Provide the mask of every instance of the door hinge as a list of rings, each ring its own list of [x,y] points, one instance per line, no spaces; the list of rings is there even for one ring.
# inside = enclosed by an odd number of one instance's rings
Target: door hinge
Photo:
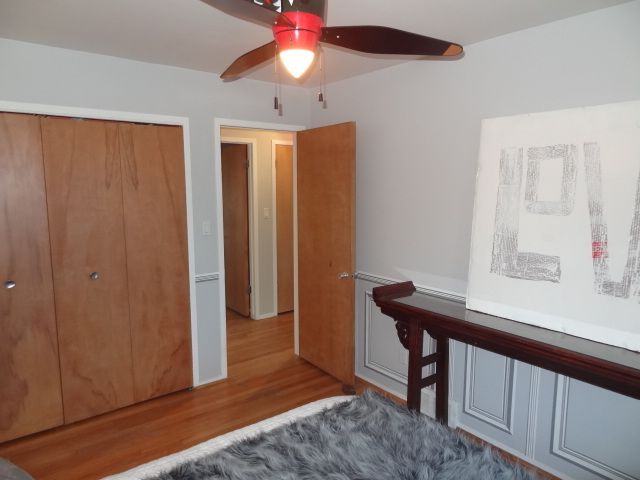
[[[252,288],[253,287],[249,286],[247,288],[247,293],[250,294],[252,293]]]
[[[249,169],[250,165],[250,161],[248,159],[246,160],[245,161],[245,168],[248,169]]]

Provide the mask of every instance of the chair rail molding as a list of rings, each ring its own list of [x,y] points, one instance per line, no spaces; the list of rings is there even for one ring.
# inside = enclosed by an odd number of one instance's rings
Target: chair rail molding
[[[196,274],[195,279],[196,283],[200,283],[219,280],[220,278],[220,273],[218,272],[212,272],[214,273],[210,273]]]
[[[430,295],[455,301],[461,303],[466,303],[466,297],[456,293],[437,288],[415,284],[416,290],[418,293]],[[358,271],[354,277],[357,279],[366,281],[380,285],[386,285],[403,282],[403,280],[394,279],[365,272]]]

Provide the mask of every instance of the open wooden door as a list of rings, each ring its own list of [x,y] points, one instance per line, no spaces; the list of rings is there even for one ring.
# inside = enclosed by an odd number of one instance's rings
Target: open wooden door
[[[221,145],[221,158],[223,201],[224,244],[226,307],[246,317],[250,316],[250,281],[249,258],[249,229],[248,206],[248,156],[247,145],[225,143]]]
[[[354,363],[354,284],[353,273],[355,269],[355,159],[356,124],[352,122],[303,131],[297,134],[298,244],[299,351],[301,357],[348,385],[355,385]]]
[[[277,233],[277,287],[278,309],[276,313],[280,314],[293,311],[294,307],[294,274],[293,241],[294,232],[293,227],[293,149],[292,145],[277,144],[275,148],[276,189]]]

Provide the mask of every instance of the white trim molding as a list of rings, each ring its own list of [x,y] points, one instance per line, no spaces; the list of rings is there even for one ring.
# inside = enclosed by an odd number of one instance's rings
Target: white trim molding
[[[583,468],[589,471],[607,478],[619,480],[636,480],[640,477],[630,475],[585,454],[577,451],[568,446],[566,442],[566,434],[569,405],[569,397],[570,385],[573,380],[562,375],[556,375],[555,415],[554,415],[551,453],[578,465]]]
[[[249,265],[250,287],[250,317],[253,319],[259,319],[260,305],[259,267],[260,263],[259,258],[259,232],[258,195],[257,188],[258,182],[257,175],[258,155],[257,140],[254,138],[235,137],[221,136],[221,143],[244,145],[247,147],[247,158],[248,166],[247,170],[248,210],[249,240]],[[222,219],[218,230],[224,232],[224,220]],[[224,257],[223,257],[220,265],[224,265]],[[223,239],[223,250],[224,248],[224,237]],[[220,173],[222,182],[222,173]]]
[[[94,119],[116,121],[178,126],[182,127],[184,156],[187,233],[189,276],[192,363],[193,383],[194,387],[200,385],[198,346],[198,330],[196,297],[195,264],[194,224],[193,211],[193,195],[189,121],[187,117],[150,114],[135,112],[118,111],[29,103],[0,101],[0,111],[7,112]]]
[[[417,293],[433,296],[450,300],[460,303],[466,303],[466,297],[456,293],[434,287],[415,285]],[[380,285],[387,285],[401,282],[402,280],[393,279],[365,272],[358,271],[355,275],[355,279],[366,281]]]
[[[215,281],[220,279],[220,273],[216,272],[212,273],[196,274],[195,279],[196,283],[202,283],[211,281]]]
[[[537,433],[538,411],[539,397],[540,393],[541,367],[531,366],[529,401],[526,438],[525,455],[529,458],[533,458],[535,454],[535,446]]]

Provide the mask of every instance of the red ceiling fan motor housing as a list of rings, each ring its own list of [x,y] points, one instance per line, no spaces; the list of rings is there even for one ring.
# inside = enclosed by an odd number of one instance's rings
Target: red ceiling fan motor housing
[[[299,11],[290,11],[282,14],[289,19],[295,27],[277,22],[273,27],[273,31],[276,42],[280,51],[291,49],[301,49],[315,51],[321,36],[324,25],[323,19],[319,16],[311,13]]]

